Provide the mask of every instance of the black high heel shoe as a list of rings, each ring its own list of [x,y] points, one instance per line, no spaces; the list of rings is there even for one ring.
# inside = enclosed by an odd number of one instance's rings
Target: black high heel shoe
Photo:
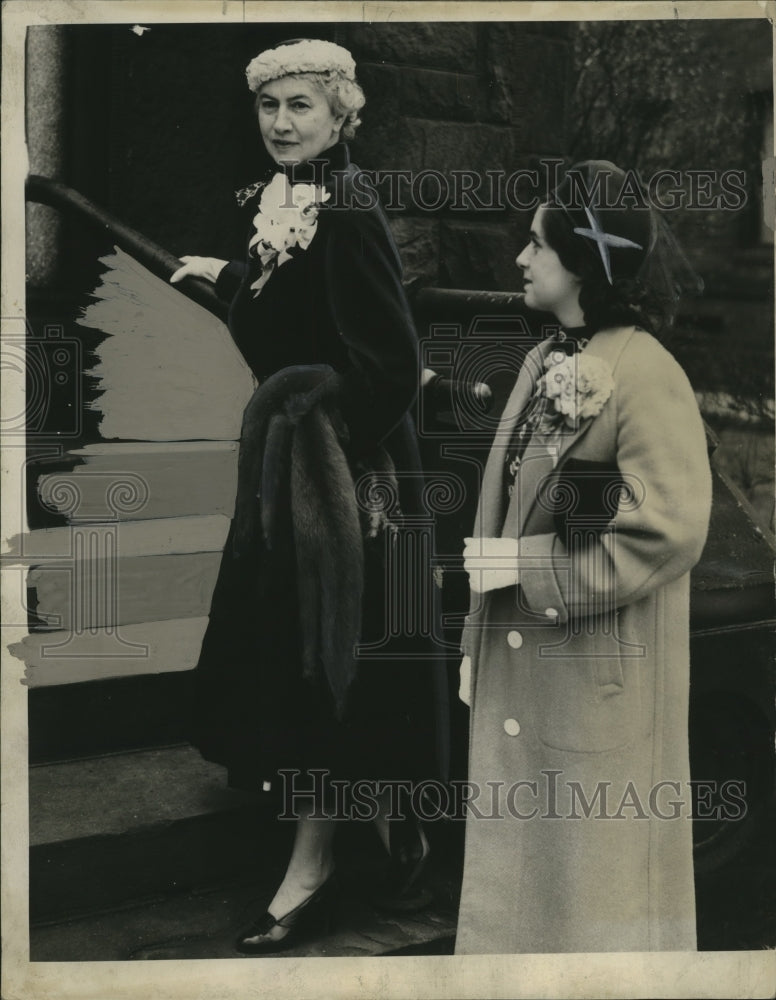
[[[429,844],[422,826],[416,818],[406,818],[389,823],[389,836],[390,858],[383,885],[373,900],[378,908],[394,913],[416,912],[428,906],[433,898],[433,894],[419,883],[430,852]]]
[[[400,894],[404,894],[415,886],[426,864],[430,849],[424,830],[418,819],[389,824],[389,838],[392,874],[395,880],[396,891]]]
[[[331,924],[331,904],[336,878],[332,875],[314,892],[305,900],[281,917],[277,918],[267,911],[244,931],[236,940],[235,945],[236,950],[244,954],[253,955],[276,953],[290,948],[320,933],[327,933]],[[271,938],[270,933],[274,927],[288,928],[288,932],[279,939]]]

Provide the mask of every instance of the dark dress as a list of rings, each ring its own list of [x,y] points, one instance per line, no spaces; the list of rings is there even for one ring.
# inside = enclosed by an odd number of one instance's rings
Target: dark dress
[[[413,636],[393,638],[382,659],[360,661],[343,721],[337,721],[326,685],[302,677],[299,643],[299,614],[293,550],[287,547],[266,549],[260,541],[251,551],[233,551],[231,530],[222,560],[194,684],[193,742],[205,757],[228,767],[230,785],[259,789],[284,769],[325,769],[338,779],[416,779],[440,775],[446,755],[446,686],[424,640]],[[275,269],[257,297],[249,287],[260,272],[256,262],[231,262],[220,274],[216,290],[231,301],[228,325],[237,345],[259,381],[289,366],[327,364],[344,378],[338,406],[349,432],[348,458],[366,458],[380,444],[391,454],[399,483],[402,516],[420,512],[420,468],[414,428],[409,413],[418,388],[417,337],[402,285],[400,260],[381,209],[349,207],[355,168],[349,164],[347,147],[341,143],[322,154],[326,161],[294,166],[291,181],[324,180],[333,198],[319,210],[317,231],[309,247]],[[382,639],[386,620],[385,537],[364,544],[366,562],[361,643]],[[260,194],[245,205],[249,239]],[[341,172],[335,186],[331,172]]]

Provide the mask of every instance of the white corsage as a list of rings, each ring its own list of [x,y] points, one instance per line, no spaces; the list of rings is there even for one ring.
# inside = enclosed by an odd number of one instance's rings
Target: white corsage
[[[251,286],[256,297],[275,268],[281,266],[292,257],[292,249],[307,250],[316,232],[319,207],[331,197],[322,187],[309,184],[291,184],[285,174],[278,172],[263,189],[258,211],[253,220],[256,231],[249,242],[249,255],[260,258],[262,273]]]
[[[613,392],[614,384],[611,370],[605,361],[597,357],[584,353],[569,355],[562,351],[551,351],[544,362],[546,371],[539,380],[537,390],[548,401],[542,419],[548,431],[563,425],[575,430],[580,420],[597,416]]]

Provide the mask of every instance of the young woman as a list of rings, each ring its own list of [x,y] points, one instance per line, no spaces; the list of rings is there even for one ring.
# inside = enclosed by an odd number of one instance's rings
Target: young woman
[[[231,303],[228,325],[260,385],[243,419],[237,512],[225,549],[197,672],[197,724],[192,738],[205,757],[228,766],[232,785],[282,792],[278,771],[294,771],[293,804],[301,813],[287,873],[264,915],[241,935],[236,948],[253,955],[295,945],[325,909],[334,870],[333,837],[332,799],[315,786],[315,771],[331,791],[331,780],[406,780],[435,773],[434,719],[436,702],[429,663],[403,656],[418,651],[411,636],[384,644],[390,596],[384,553],[397,549],[402,516],[420,508],[419,460],[409,409],[419,386],[416,334],[402,286],[400,260],[380,206],[351,197],[358,173],[343,139],[353,137],[364,100],[350,52],[327,41],[300,39],[264,51],[247,66],[248,87],[255,93],[259,128],[271,163],[261,180],[238,195],[248,211],[247,259],[234,262],[188,256],[171,281],[193,275],[210,279]],[[419,825],[387,821],[391,800],[380,798],[376,818],[381,837],[396,862],[394,891],[406,897],[428,850]],[[389,496],[394,487],[399,504],[381,512],[353,491],[367,469]],[[353,663],[355,642],[378,647],[376,658]],[[364,542],[352,520],[360,514],[373,537]],[[354,608],[363,610],[350,635]]]
[[[479,792],[467,817],[465,863],[457,943],[457,953],[571,952],[695,949],[695,924],[687,728],[689,677],[689,574],[704,546],[710,510],[710,476],[704,430],[691,387],[680,367],[650,332],[647,317],[660,289],[650,272],[661,225],[650,208],[624,196],[626,174],[608,162],[587,162],[572,168],[551,199],[534,214],[529,243],[518,257],[528,307],[553,313],[561,330],[529,351],[502,418],[485,468],[475,527],[463,553],[473,598],[463,638],[462,697],[471,705],[470,780]]]

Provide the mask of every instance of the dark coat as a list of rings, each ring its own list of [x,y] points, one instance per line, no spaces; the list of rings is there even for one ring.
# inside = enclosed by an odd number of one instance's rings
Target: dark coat
[[[233,525],[227,540],[195,678],[195,708],[192,740],[205,757],[228,766],[232,784],[258,788],[283,768],[327,768],[340,778],[424,777],[438,772],[437,761],[445,752],[445,713],[438,694],[447,690],[434,676],[432,661],[404,658],[421,650],[422,640],[401,637],[387,646],[385,659],[361,664],[349,693],[345,720],[338,724],[327,687],[303,676],[295,552],[282,542],[269,550],[262,540],[235,551]],[[257,297],[249,287],[258,275],[258,264],[231,262],[218,278],[217,291],[231,300],[229,326],[237,345],[259,381],[293,365],[328,365],[339,375],[338,407],[346,427],[346,452],[351,462],[366,461],[380,444],[389,453],[397,474],[401,515],[421,510],[420,467],[414,429],[409,413],[418,387],[417,339],[402,284],[400,260],[381,208],[353,208],[349,200],[356,168],[349,164],[346,146],[339,144],[326,152],[325,178],[330,186],[332,170],[342,171],[333,199],[320,208],[317,231],[309,247],[276,269]],[[361,642],[379,641],[387,631],[386,538],[382,535],[367,544]],[[248,234],[258,198],[246,205]]]
[[[462,645],[472,661],[470,779],[485,790],[479,809],[493,814],[488,783],[502,782],[499,798],[505,820],[467,818],[465,865],[456,951],[460,953],[569,952],[695,949],[695,928],[688,748],[689,650],[689,571],[701,555],[710,513],[710,475],[703,427],[691,387],[675,360],[646,332],[625,328],[599,331],[585,350],[609,364],[615,385],[598,416],[586,419],[557,446],[536,431],[525,451],[508,508],[504,510],[504,454],[518,416],[528,402],[549,341],[539,345],[527,359],[505,411],[485,472],[475,535],[518,537],[519,586],[495,590],[474,601]],[[559,534],[559,519],[548,497],[564,498],[574,492],[573,475],[585,470],[589,488],[602,470],[617,470],[634,492],[620,498],[611,526],[597,526],[578,547]],[[586,812],[579,791],[594,807]],[[595,792],[608,794],[604,809]],[[509,790],[522,781],[510,804]]]

